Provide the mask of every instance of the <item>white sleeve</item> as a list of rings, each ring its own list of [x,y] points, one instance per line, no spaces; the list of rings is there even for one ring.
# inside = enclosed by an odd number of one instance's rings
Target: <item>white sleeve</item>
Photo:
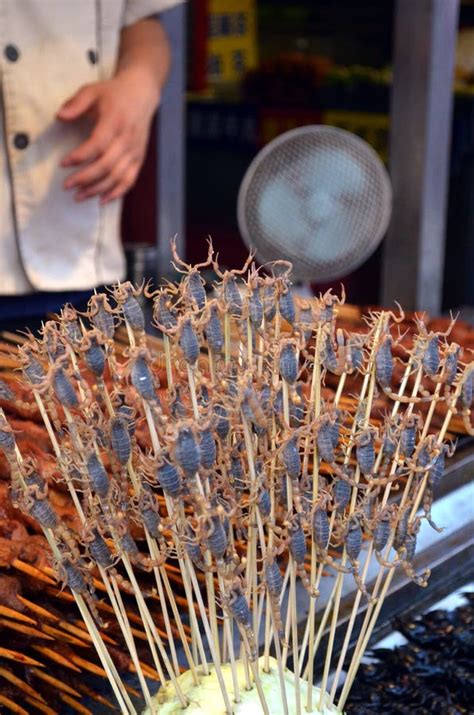
[[[139,20],[162,12],[185,2],[187,0],[126,0],[122,22],[122,26],[127,26],[133,24]]]

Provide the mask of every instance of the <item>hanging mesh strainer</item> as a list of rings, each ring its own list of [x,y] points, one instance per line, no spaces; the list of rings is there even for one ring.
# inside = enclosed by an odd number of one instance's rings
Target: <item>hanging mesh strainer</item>
[[[346,131],[335,127],[313,125],[291,130],[281,135],[264,147],[248,168],[240,188],[238,200],[238,223],[244,240],[248,246],[256,249],[256,256],[260,263],[285,258],[293,263],[293,277],[303,281],[329,281],[347,274],[363,263],[373,252],[383,237],[390,219],[392,194],[389,177],[377,154],[365,141]]]

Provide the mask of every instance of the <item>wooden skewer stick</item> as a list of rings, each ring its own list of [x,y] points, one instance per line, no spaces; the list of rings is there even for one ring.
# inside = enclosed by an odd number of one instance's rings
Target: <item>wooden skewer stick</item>
[[[90,614],[82,595],[70,589],[94,643],[97,652],[119,704],[125,713],[131,712],[134,715],[136,712],[125,689],[124,685],[108,652],[93,619]],[[42,527],[43,532],[54,556],[60,563],[61,555],[56,544],[53,533],[50,529]],[[21,462],[22,456],[17,446],[16,449],[17,459]],[[27,488],[23,481],[22,487]]]
[[[388,573],[379,598],[373,611],[367,610],[366,616],[361,631],[341,695],[338,704],[338,710],[342,709],[347,699],[348,694],[354,680],[364,652],[367,646],[395,572],[393,567]],[[460,386],[455,392],[454,399],[449,408],[442,427],[438,436],[438,444],[442,443],[446,432],[460,392]],[[416,395],[420,387],[422,376],[422,368],[420,365],[411,395]],[[401,508],[407,499],[413,476],[413,471],[407,481],[400,505]],[[381,568],[374,587],[373,596],[377,594],[385,570]],[[393,540],[394,534],[393,529],[386,550],[386,558],[388,558]],[[386,486],[383,503],[387,502],[390,491],[391,485]],[[422,436],[426,436],[429,428],[429,422],[427,418]],[[397,450],[392,467],[393,471],[396,467]],[[435,408],[429,412],[430,421]],[[413,404],[409,404],[407,410],[408,414]]]
[[[312,405],[314,402],[314,416],[316,420],[320,416],[321,406],[321,370],[320,365],[321,325],[318,324],[316,336],[313,366],[312,383],[307,418],[308,422],[312,419]],[[310,713],[312,710],[314,655],[314,640],[312,636],[309,645],[308,664],[306,710]],[[319,485],[319,461],[316,442],[315,440],[313,449],[312,500],[314,505],[318,497]],[[318,588],[320,583],[316,584],[316,546],[314,540],[313,533],[311,533],[311,560],[310,583],[312,587]],[[310,598],[309,607],[309,616],[304,638],[307,634],[313,636],[315,627],[316,598]],[[309,436],[306,436],[303,465],[303,474],[307,474],[309,451]],[[300,660],[301,666],[304,660],[306,647],[301,649]],[[322,564],[319,570],[322,575]]]
[[[349,645],[359,606],[362,595],[362,591],[358,588],[354,601],[338,663],[333,681],[329,702],[332,704],[338,687],[340,677]],[[405,370],[398,392],[400,396],[404,395],[407,383],[413,367],[413,359],[410,358]],[[373,542],[370,542],[363,571],[361,575],[361,582],[365,583],[366,578],[372,555]],[[379,449],[373,473],[377,474],[383,455],[382,449]],[[401,401],[396,401],[393,406],[391,416],[395,417],[401,405]]]

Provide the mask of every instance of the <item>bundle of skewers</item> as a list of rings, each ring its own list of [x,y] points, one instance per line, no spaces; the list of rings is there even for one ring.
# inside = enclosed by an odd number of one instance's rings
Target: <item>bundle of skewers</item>
[[[342,712],[396,569],[423,587],[430,573],[417,573],[414,563],[419,528],[439,529],[431,517],[432,498],[453,448],[446,435],[454,414],[472,434],[470,411],[473,396],[474,362],[466,362],[460,346],[448,340],[454,320],[444,333],[430,331],[419,315],[411,347],[394,359],[403,311],[371,311],[364,332],[346,332],[337,326],[337,311],[343,299],[329,292],[310,302],[296,301],[291,286],[291,266],[282,260],[257,270],[250,257],[241,270],[221,270],[210,244],[206,262],[196,266],[184,264],[173,245],[174,263],[183,280],[156,289],[124,283],[91,297],[87,311],[81,315],[70,305],[44,326],[40,337],[29,336],[18,349],[26,409],[38,410],[48,435],[55,468],[46,480],[34,453],[23,452],[4,411],[0,412],[0,446],[11,470],[11,497],[15,506],[39,524],[52,553],[54,572],[73,596],[122,713],[137,712],[106,637],[112,621],[133,666],[147,713],[166,713],[190,707],[192,712],[261,712],[265,713]],[[352,579],[357,587],[339,658],[332,658],[344,580]],[[75,517],[64,520],[48,495],[50,481],[69,494]],[[149,349],[142,301],[150,302],[154,327],[162,332],[162,351]],[[366,613],[350,662],[346,660],[361,599],[367,599]],[[324,610],[317,608],[321,580],[332,576],[332,592]],[[314,667],[325,627],[330,625],[321,673]],[[127,599],[133,599],[141,626],[139,649]],[[128,345],[119,355],[114,338],[117,330],[126,330]],[[207,287],[200,270],[212,268],[219,280]],[[151,695],[150,671],[161,681],[157,696]],[[375,583],[367,583],[370,564],[378,564]],[[400,381],[393,378],[396,361],[403,366]],[[143,587],[142,573],[149,574],[148,588]],[[307,617],[301,629],[303,600]],[[336,671],[329,691],[330,671]]]

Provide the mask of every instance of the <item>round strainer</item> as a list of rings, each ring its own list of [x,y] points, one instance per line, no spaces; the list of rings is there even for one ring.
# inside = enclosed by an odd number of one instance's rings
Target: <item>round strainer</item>
[[[294,129],[281,135],[264,147],[251,163],[241,184],[238,200],[238,221],[241,233],[247,246],[256,250],[256,257],[260,263],[284,258],[292,262],[294,278],[304,281],[330,281],[347,274],[363,263],[373,252],[384,236],[390,219],[392,195],[389,177],[376,152],[362,139],[344,130],[328,126],[313,125]]]

